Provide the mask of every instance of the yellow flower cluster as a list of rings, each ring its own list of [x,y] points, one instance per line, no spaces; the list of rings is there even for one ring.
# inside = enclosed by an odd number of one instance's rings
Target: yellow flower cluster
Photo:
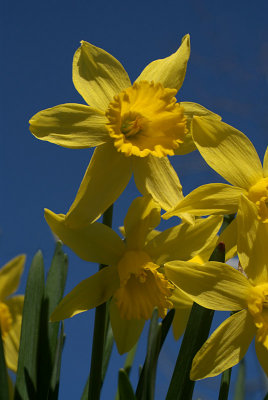
[[[263,167],[253,146],[245,135],[222,121],[218,115],[195,103],[177,102],[176,95],[183,83],[190,54],[190,38],[186,35],[177,51],[169,57],[150,63],[132,85],[123,66],[113,57],[103,50],[83,41],[73,57],[73,83],[88,105],[64,104],[38,112],[30,121],[30,130],[37,138],[70,148],[96,147],[75,199],[66,216],[45,209],[45,218],[52,231],[82,259],[107,265],[98,272],[80,283],[61,301],[51,316],[51,321],[58,321],[95,307],[111,299],[109,304],[111,323],[118,350],[121,354],[130,350],[137,341],[145,323],[156,306],[162,319],[170,308],[176,308],[173,330],[176,339],[183,333],[193,301],[212,310],[237,311],[216,329],[194,358],[191,373],[192,381],[216,375],[239,362],[255,335],[256,353],[264,371],[268,373],[268,150],[264,158]],[[206,162],[231,184],[210,184],[201,186],[184,198],[180,181],[167,156],[183,155],[197,149]],[[138,189],[143,196],[133,200],[124,221],[124,241],[109,227],[96,221],[119,196],[128,185],[132,172]],[[239,270],[219,262],[208,261],[217,241],[224,214],[236,214],[236,217],[221,237],[227,247],[227,259],[237,252],[241,266]],[[155,230],[161,219],[161,209],[165,210],[164,219],[177,215],[183,222],[162,232]]]

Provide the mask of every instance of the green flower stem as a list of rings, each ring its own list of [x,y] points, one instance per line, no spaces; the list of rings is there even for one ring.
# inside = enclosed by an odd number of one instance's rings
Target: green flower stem
[[[226,370],[222,373],[220,388],[219,397],[218,395],[218,400],[227,400],[228,398],[229,388],[230,384],[231,374],[232,368],[230,368]]]
[[[246,371],[245,358],[244,358],[240,361],[238,369],[237,381],[236,379],[235,389],[234,400],[244,400],[245,396],[245,381]],[[268,400],[268,393],[267,395],[267,400]]]
[[[195,355],[204,343],[208,337],[212,321],[214,315],[214,311],[202,307],[198,304],[194,303],[191,311],[177,360],[173,373],[167,395],[166,400],[191,400],[195,382],[190,380],[190,372],[193,359]],[[209,261],[217,261],[224,262],[225,254],[224,243],[219,243],[215,249]]]
[[[96,307],[95,314],[94,331],[92,348],[91,361],[90,374],[89,378],[88,399],[91,400],[98,400],[100,397],[101,388],[102,384],[102,371],[104,348],[104,344],[106,321],[106,303]],[[113,206],[112,204],[105,212],[103,215],[103,224],[112,227]],[[104,265],[100,265],[99,270],[105,267]]]

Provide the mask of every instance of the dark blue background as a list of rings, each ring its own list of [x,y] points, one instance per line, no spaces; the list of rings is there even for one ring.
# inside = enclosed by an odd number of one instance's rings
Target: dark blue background
[[[51,1],[43,2],[30,0],[7,2],[3,5],[2,28],[2,79],[1,172],[2,192],[1,196],[0,249],[2,264],[21,252],[27,254],[27,264],[21,287],[23,292],[30,262],[35,252],[42,248],[47,269],[54,250],[54,240],[43,217],[44,206],[56,212],[66,213],[73,200],[91,156],[92,150],[70,150],[36,140],[28,131],[28,121],[31,116],[42,109],[66,102],[83,103],[82,99],[73,86],[71,73],[72,57],[81,40],[85,40],[105,49],[121,61],[133,81],[144,67],[154,59],[166,57],[177,49],[183,36],[190,32],[192,50],[185,81],[178,96],[179,100],[194,101],[222,115],[224,121],[243,131],[252,141],[262,160],[267,144],[267,88],[268,70],[267,1],[170,1],[139,1],[131,2],[122,0],[93,2],[83,0],[71,1]],[[60,394],[60,399],[79,399],[89,370],[91,342],[94,312],[90,311],[65,322],[67,337],[63,358]],[[183,184],[185,194],[200,184],[221,181],[196,152],[185,157],[172,157],[172,162]],[[157,399],[164,398],[176,357],[178,346],[170,336],[161,355],[157,383]],[[252,348],[249,352],[247,399],[261,399],[265,390],[263,378]],[[98,268],[82,261],[67,249],[70,261],[66,293]],[[126,191],[115,206],[114,229],[122,225],[124,216],[137,191],[132,181]],[[117,371],[123,364],[123,359],[114,350],[112,362],[103,391],[103,399],[112,398],[116,387]],[[208,379],[197,385],[195,396],[214,400],[217,396],[218,379]],[[134,383],[137,379],[137,365],[143,363],[146,340],[144,333],[133,372]]]

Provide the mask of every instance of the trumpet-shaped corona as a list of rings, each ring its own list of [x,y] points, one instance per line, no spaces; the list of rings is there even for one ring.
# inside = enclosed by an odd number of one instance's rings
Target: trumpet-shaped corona
[[[114,145],[118,151],[123,153],[127,156],[136,155],[134,156],[144,157],[150,154],[157,157],[163,157],[167,155],[174,155],[174,151],[182,143],[187,132],[186,123],[183,108],[180,104],[175,101],[176,90],[172,89],[164,88],[161,83],[141,81],[128,88],[115,96],[113,101],[109,105],[106,115],[109,121],[107,125],[109,134],[114,141]]]
[[[116,291],[114,296],[122,318],[127,320],[134,319],[147,319],[151,318],[153,309],[157,306],[160,317],[164,318],[168,308],[172,308],[173,304],[169,299],[173,286],[163,275],[156,270],[160,267],[153,263],[146,252],[130,250],[125,252],[123,256],[119,262],[117,267],[120,280],[120,287]]]
[[[268,177],[267,177],[260,180],[248,190],[248,198],[255,203],[258,209],[258,218],[264,222],[268,223]]]
[[[4,338],[9,331],[12,325],[13,320],[8,306],[5,303],[1,302],[0,303],[0,323],[2,338]]]
[[[258,329],[256,338],[260,342],[268,349],[268,283],[264,283],[256,286],[251,289],[248,300],[248,309],[253,317],[255,325]]]

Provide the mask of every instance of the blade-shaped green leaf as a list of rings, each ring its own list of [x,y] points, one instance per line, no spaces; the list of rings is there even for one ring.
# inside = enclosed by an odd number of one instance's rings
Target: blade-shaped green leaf
[[[9,400],[8,378],[8,376],[5,359],[4,352],[2,337],[1,330],[1,325],[0,328],[0,399],[3,400]]]
[[[61,362],[62,352],[64,345],[65,340],[64,329],[64,325],[62,321],[61,326],[60,333],[58,337],[56,351],[55,360],[51,380],[48,398],[50,400],[57,400],[58,398],[59,384],[60,376]]]
[[[118,381],[119,399],[122,400],[135,400],[136,398],[131,384],[128,376],[125,370],[124,369],[120,369],[119,372],[118,377]]]
[[[244,400],[245,396],[245,383],[246,371],[245,358],[243,358],[240,362],[238,368],[238,372],[235,387],[234,400]],[[267,400],[268,400],[268,393],[267,395]]]
[[[22,324],[19,356],[14,398],[16,400],[31,400],[37,386],[37,369],[38,353],[37,353],[39,333],[41,311],[44,292],[44,270],[43,259],[41,251],[38,251],[34,257],[29,271],[25,295]]]
[[[218,398],[218,400],[227,400],[228,398],[230,382],[231,377],[231,373],[232,369],[230,368],[226,370],[222,373],[221,383],[220,386],[220,390]]]

